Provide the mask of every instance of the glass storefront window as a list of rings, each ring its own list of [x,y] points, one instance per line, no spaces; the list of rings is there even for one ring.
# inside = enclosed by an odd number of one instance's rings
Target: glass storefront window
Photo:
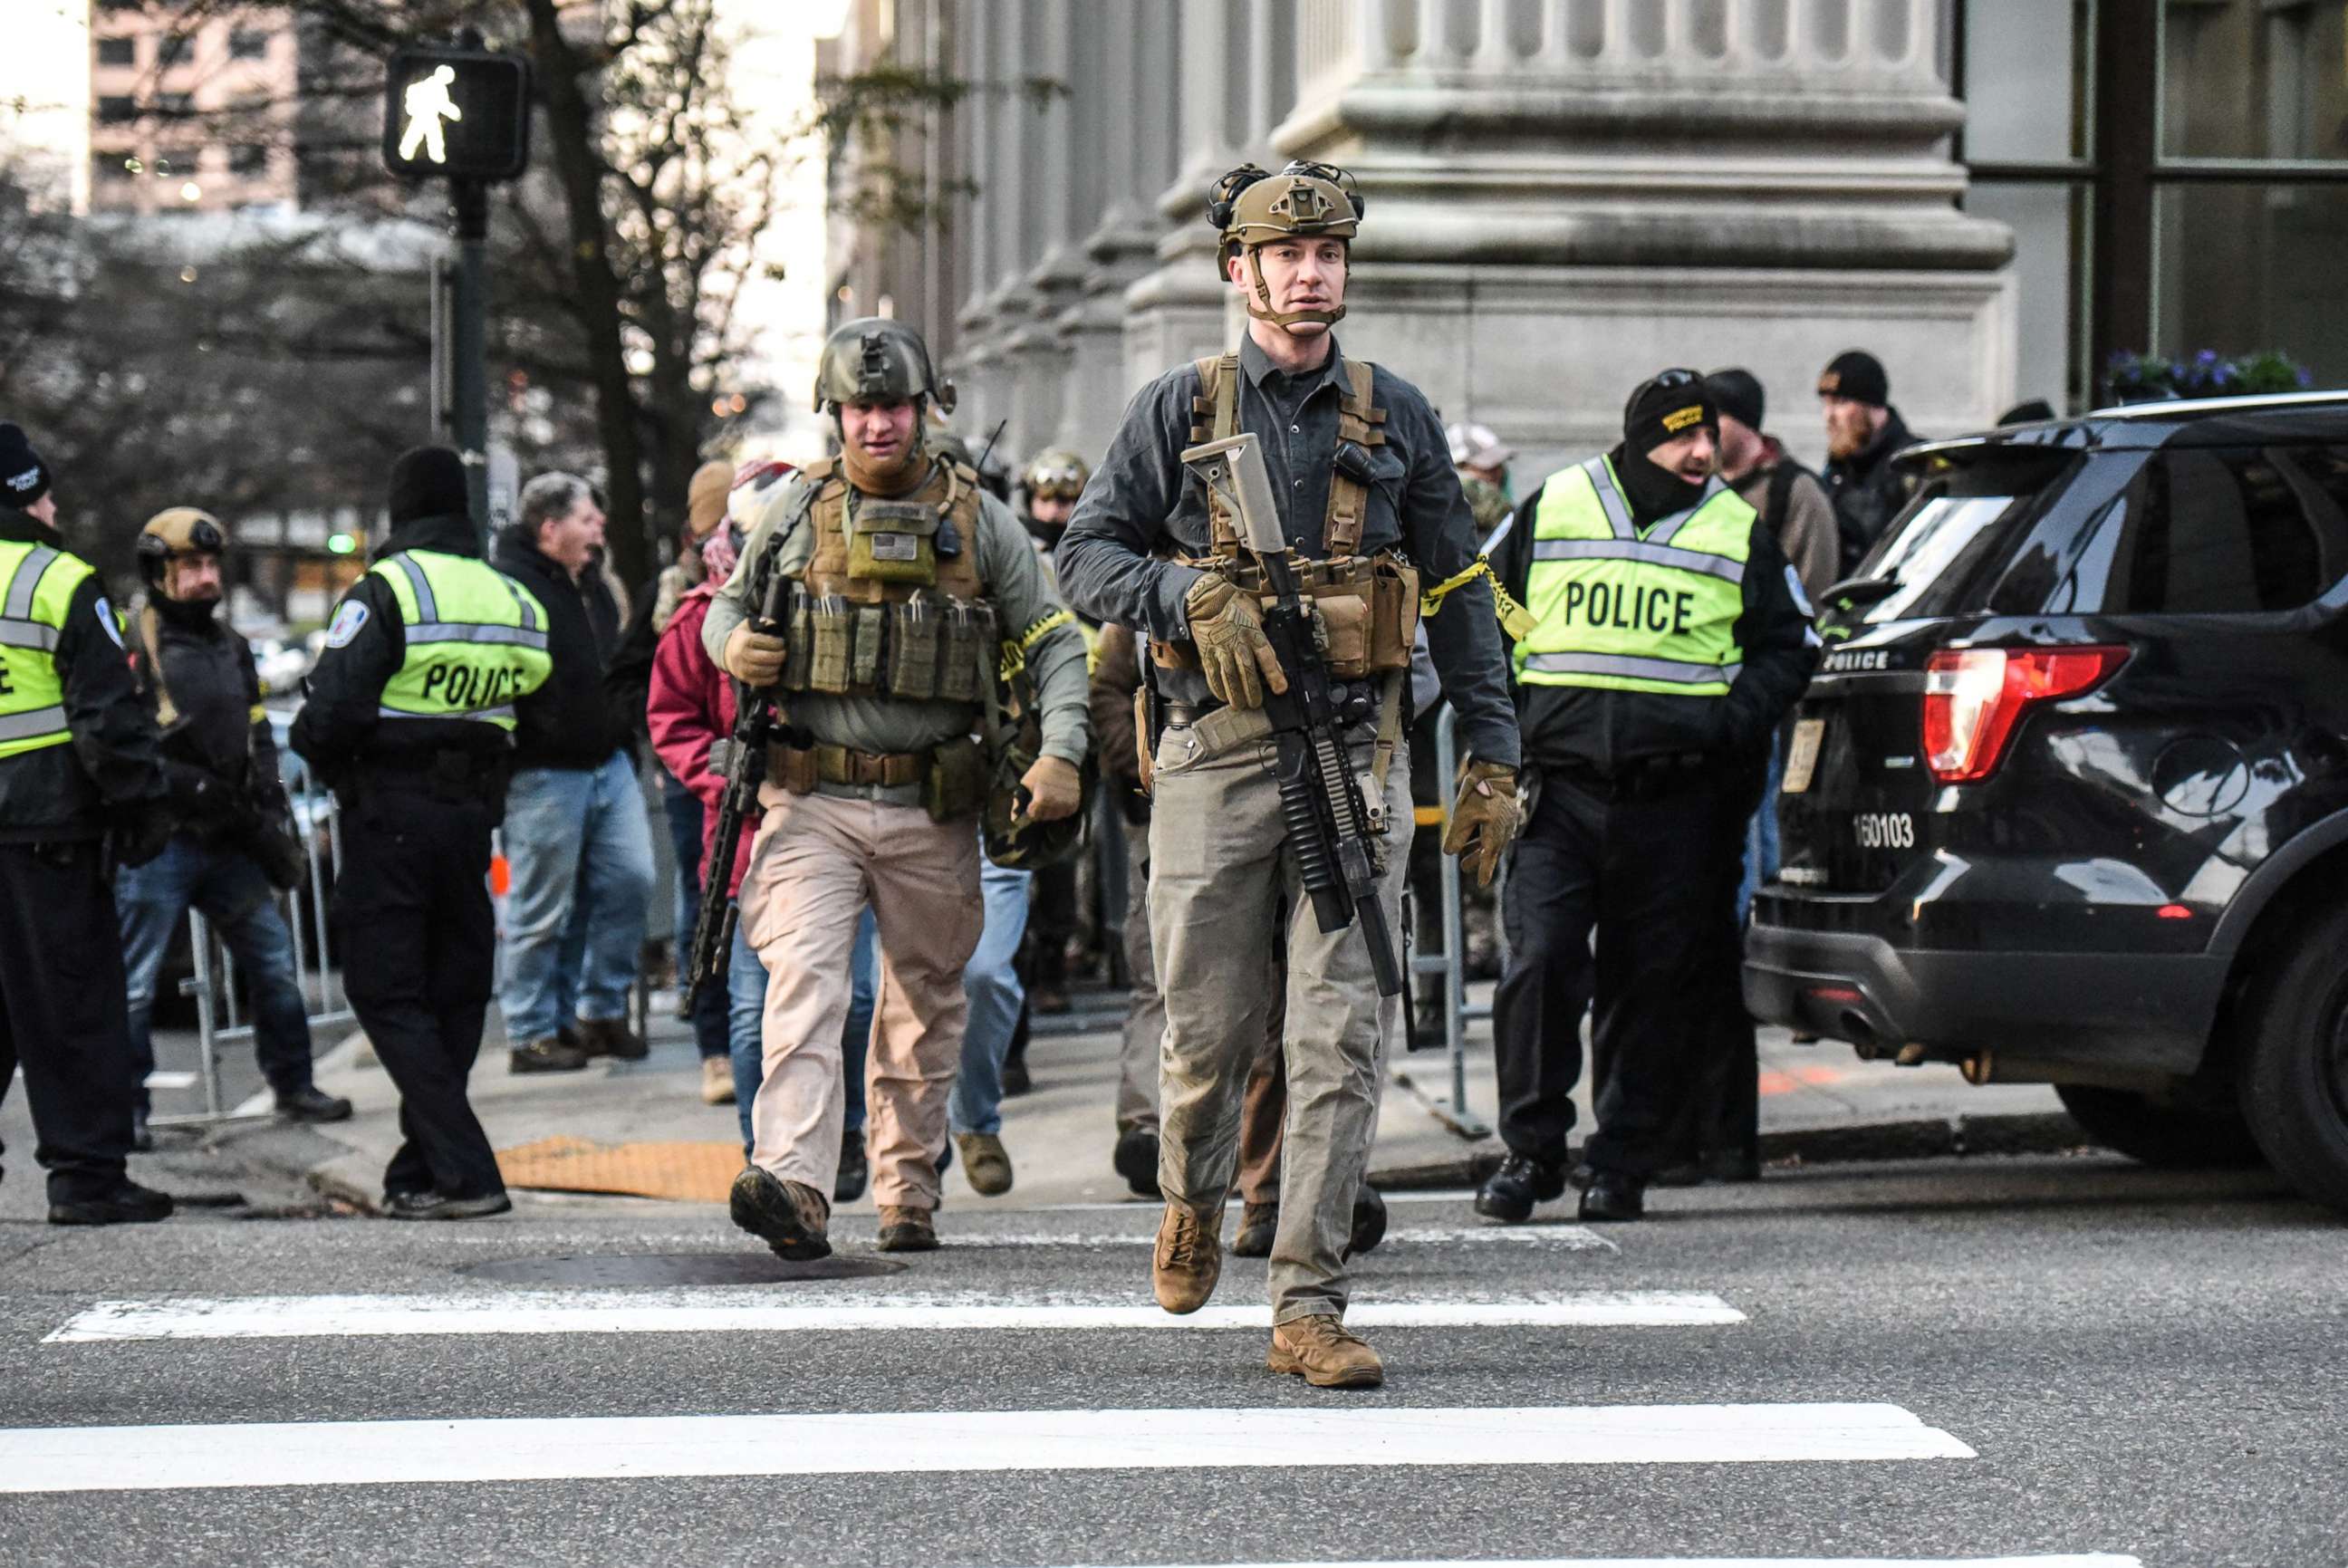
[[[2157,195],[2154,350],[2179,357],[2209,348],[2227,356],[2271,348],[2290,356],[2310,369],[2316,387],[2348,387],[2348,314],[2340,311],[2337,286],[2339,258],[2348,252],[2348,184],[2224,184],[2165,185]]]
[[[2085,294],[2087,235],[2087,186],[2047,183],[2010,183],[1983,179],[1972,184],[1965,201],[1967,213],[2005,223],[2013,232],[2018,325],[2017,395],[2023,400],[2044,398],[2057,408],[2085,405],[2094,395],[2085,370]]]
[[[1970,0],[1963,12],[1967,119],[1964,151],[1969,162],[2039,163],[2089,157],[2085,51],[2092,36],[2092,0]]]
[[[2348,160],[2348,0],[2165,0],[2162,15],[2159,152],[2175,159]]]

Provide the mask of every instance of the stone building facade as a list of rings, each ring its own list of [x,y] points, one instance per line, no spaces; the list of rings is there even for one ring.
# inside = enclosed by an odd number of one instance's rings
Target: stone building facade
[[[957,426],[982,437],[1005,419],[1003,449],[1017,456],[1055,442],[1097,454],[1130,392],[1166,367],[1235,343],[1245,318],[1218,278],[1204,194],[1232,163],[1314,158],[1353,170],[1368,199],[1341,337],[1349,353],[1386,363],[1424,387],[1447,417],[1490,425],[1534,472],[1616,438],[1622,400],[1638,378],[1667,364],[1747,365],[1772,387],[1788,443],[1816,456],[1815,375],[1841,348],[1865,346],[1889,365],[1896,400],[1917,428],[1944,431],[1988,424],[2016,392],[2016,308],[2008,228],[1962,211],[1966,174],[1951,151],[1964,116],[1945,73],[1952,0],[858,0],[831,57],[834,69],[891,55],[980,85],[956,109],[893,151],[943,200],[969,181],[942,239],[845,226],[834,244],[838,314],[886,310],[920,322],[938,341],[963,394]],[[1012,89],[1031,76],[1066,83],[1066,93],[1035,98]]]

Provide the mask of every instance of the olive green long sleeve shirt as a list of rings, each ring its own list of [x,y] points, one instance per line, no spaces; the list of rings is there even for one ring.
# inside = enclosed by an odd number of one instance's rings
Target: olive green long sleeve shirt
[[[971,734],[978,717],[974,705],[961,702],[836,696],[799,691],[786,699],[789,721],[821,743],[844,746],[876,755],[918,751]],[[982,493],[976,538],[969,542],[1004,636],[1015,637],[1065,607],[1046,577],[1025,531],[1003,502]],[[1089,744],[1086,644],[1078,625],[1072,619],[1041,636],[1025,655],[1040,711],[1043,753],[1080,766]],[[749,589],[753,565],[772,549],[777,532],[800,511],[806,483],[796,478],[778,489],[746,540],[734,574],[714,596],[703,629],[704,647],[719,665],[727,637],[756,613]],[[800,574],[812,557],[816,537],[812,521],[803,521],[784,545],[775,566],[788,577]]]

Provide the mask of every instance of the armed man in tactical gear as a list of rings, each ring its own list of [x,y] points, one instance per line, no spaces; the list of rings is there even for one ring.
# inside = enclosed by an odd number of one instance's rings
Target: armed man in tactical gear
[[[925,417],[953,406],[919,334],[900,321],[867,317],[840,325],[827,341],[819,367],[816,407],[833,415],[842,451],[795,475],[764,510],[703,626],[710,655],[774,711],[758,800],[766,811],[740,894],[747,942],[768,971],[762,1082],[752,1109],[754,1154],[730,1195],[733,1221],[788,1259],[824,1256],[842,1119],[840,1028],[850,1000],[850,953],[867,906],[875,913],[883,959],[879,1018],[869,1058],[868,1135],[882,1251],[933,1249],[938,1171],[967,1010],[962,974],[980,938],[980,817],[991,796],[1014,797],[1002,817],[1050,824],[1078,810],[1087,733],[1085,644],[1009,508],[981,491],[975,471],[933,452]],[[1041,740],[1023,771],[1014,772],[999,670],[1024,664]]]
[[[174,934],[192,905],[221,936],[251,991],[255,1051],[281,1118],[314,1123],[346,1119],[352,1103],[321,1092],[313,1082],[311,1037],[292,938],[275,894],[300,885],[307,868],[290,815],[274,740],[252,651],[221,615],[226,533],[211,513],[179,506],[156,514],[141,528],[136,555],[147,594],[133,617],[133,659],[160,725],[166,768],[191,769],[214,781],[212,810],[187,820],[155,861],[119,872],[116,891],[127,974],[129,1029],[141,1079],[138,1132],[143,1147],[148,1106],[143,1079],[153,1068],[150,1022],[156,983]]]
[[[401,1096],[403,1143],[386,1169],[384,1212],[396,1220],[461,1220],[510,1209],[493,1150],[468,1100],[468,1077],[479,1052],[494,973],[497,930],[488,883],[492,830],[502,819],[518,700],[542,686],[550,673],[546,607],[525,587],[486,564],[459,454],[437,446],[403,452],[391,468],[387,510],[392,530],[366,574],[338,602],[291,743],[338,795],[344,843],[334,901],[347,994],[360,1024]]]
[[[1510,959],[1497,993],[1495,1023],[1504,1162],[1478,1192],[1478,1212],[1514,1222],[1563,1191],[1582,1016],[1595,999],[1593,1055],[1606,1059],[1580,1212],[1586,1220],[1637,1220],[1650,1178],[1684,1159],[1688,1109],[1720,987],[1705,966],[1728,961],[1715,933],[1740,873],[1743,826],[1758,796],[1773,730],[1808,681],[1818,645],[1802,591],[1766,521],[1715,473],[1717,411],[1699,374],[1673,368],[1639,386],[1625,407],[1623,440],[1610,451],[1554,473],[1523,502],[1490,549],[1493,570],[1532,614],[1512,655],[1534,803],[1506,891]]]
[[[171,1197],[130,1181],[126,1170],[139,1087],[125,1016],[122,960],[107,861],[136,866],[160,852],[174,826],[171,788],[158,756],[158,731],[124,656],[122,627],[92,566],[68,550],[58,530],[55,475],[16,425],[0,421],[0,1099],[21,1067],[36,1137],[36,1158],[46,1170],[49,1223],[98,1224],[161,1221],[173,1211]]]
[[[1351,247],[1365,206],[1347,174],[1318,164],[1292,164],[1275,176],[1249,165],[1223,177],[1210,200],[1223,276],[1251,318],[1238,351],[1166,373],[1133,400],[1056,552],[1061,580],[1076,606],[1148,639],[1148,696],[1141,722],[1155,769],[1148,918],[1168,1021],[1161,1052],[1159,1184],[1167,1202],[1152,1270],[1159,1302],[1172,1313],[1196,1312],[1216,1285],[1243,1087],[1264,1039],[1272,952],[1286,944],[1288,1107],[1280,1215],[1269,1268],[1275,1324],[1268,1365],[1323,1387],[1375,1386],[1384,1375],[1376,1354],[1344,1328],[1346,1247],[1375,1128],[1383,1048],[1397,1016],[1386,998],[1411,813],[1401,735],[1410,655],[1425,589],[1443,608],[1428,624],[1434,656],[1469,748],[1447,848],[1468,851],[1487,881],[1515,829],[1518,746],[1490,590],[1475,555],[1473,525],[1438,418],[1418,390],[1385,369],[1343,356],[1330,329],[1344,314]],[[1332,717],[1308,758],[1292,745],[1299,700]],[[1310,801],[1295,789],[1292,769],[1357,779]],[[1332,849],[1351,869],[1342,902],[1326,898]],[[1310,596],[1313,629],[1297,644],[1292,600]],[[1284,669],[1268,627],[1313,668]],[[1367,824],[1367,832],[1326,833],[1331,820]]]

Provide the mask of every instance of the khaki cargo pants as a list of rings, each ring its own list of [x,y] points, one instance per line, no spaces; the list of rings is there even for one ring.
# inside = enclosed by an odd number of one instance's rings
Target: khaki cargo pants
[[[934,1162],[945,1145],[948,1100],[957,1071],[967,1011],[962,972],[979,941],[983,922],[977,833],[971,819],[938,824],[920,807],[788,792],[769,784],[760,797],[767,810],[741,889],[743,929],[769,976],[763,1021],[763,1079],[752,1108],[753,1162],[781,1179],[800,1181],[829,1196],[836,1178],[845,1111],[840,1037],[851,995],[850,958],[857,929],[868,903],[875,914],[881,958],[874,1034],[868,1059],[868,1139],[875,1203],[933,1210],[941,1193]]]
[[[1360,925],[1323,934],[1286,846],[1270,740],[1248,740],[1220,753],[1184,727],[1169,727],[1158,747],[1150,847],[1150,926],[1168,1022],[1160,1061],[1160,1185],[1169,1199],[1220,1209],[1234,1181],[1243,1091],[1266,1042],[1277,942],[1287,951],[1283,1054],[1288,1094],[1278,1222],[1268,1276],[1275,1322],[1344,1311],[1348,1298],[1342,1254],[1375,1134],[1385,1040],[1398,1021],[1398,1008],[1379,997]],[[1412,818],[1406,758],[1398,748],[1387,779],[1386,866],[1379,892],[1396,944]],[[1353,753],[1356,769],[1367,773],[1372,750],[1366,737]]]

